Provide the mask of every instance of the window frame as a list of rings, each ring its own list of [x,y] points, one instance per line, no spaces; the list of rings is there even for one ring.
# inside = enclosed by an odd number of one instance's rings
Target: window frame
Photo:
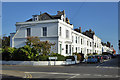
[[[68,45],[66,43],[66,54],[68,54]]]
[[[83,43],[83,39],[81,37],[81,46]]]
[[[31,35],[31,28],[27,28],[27,37],[30,37]]]
[[[69,38],[69,30],[66,30],[66,38]]]
[[[43,36],[47,36],[47,27],[42,27],[42,32]]]
[[[78,42],[77,39],[77,35],[76,38],[76,44]]]
[[[62,27],[60,27],[60,29],[59,32],[60,30],[59,36],[62,36]]]

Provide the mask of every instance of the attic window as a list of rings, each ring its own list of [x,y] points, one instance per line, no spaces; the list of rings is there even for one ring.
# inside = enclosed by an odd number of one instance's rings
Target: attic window
[[[37,17],[38,16],[34,17],[34,21],[37,21]]]

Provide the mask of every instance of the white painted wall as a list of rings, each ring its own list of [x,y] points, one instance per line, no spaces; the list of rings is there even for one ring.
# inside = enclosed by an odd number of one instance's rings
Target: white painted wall
[[[77,48],[77,53],[81,53],[82,50],[82,54],[83,52],[85,57],[87,54],[95,52],[95,49],[97,53],[100,54],[102,53],[102,50],[101,39],[99,38],[95,35],[94,35],[93,39],[86,36],[73,30],[73,25],[68,24],[62,20],[57,19],[59,20],[57,20],[50,20],[38,21],[24,22],[20,22],[16,23],[16,31],[17,31],[13,38],[11,39],[12,47],[21,47],[25,45],[25,43],[27,35],[27,28],[31,28],[31,36],[37,36],[39,37],[41,41],[50,41],[52,43],[56,43],[56,45],[54,47],[55,49],[52,48],[51,50],[56,53],[59,53],[60,55],[60,44],[62,44],[62,50],[61,54],[65,56],[72,55],[72,52],[76,52],[76,46]],[[45,37],[41,35],[43,35],[42,28],[43,27],[47,27],[47,36]],[[66,30],[70,31],[69,32],[69,38],[66,38]],[[68,54],[66,54],[66,43],[68,46]],[[99,46],[98,47],[94,47],[95,43]],[[69,45],[71,45],[71,52],[70,54],[70,50]],[[61,37],[60,34],[60,26],[61,28]],[[76,36],[77,38],[77,44],[76,41]],[[82,45],[81,42],[81,38],[82,40]],[[87,46],[87,42],[88,40],[88,44]],[[91,41],[91,45],[90,47],[90,43]],[[73,35],[73,40],[72,38]],[[73,51],[72,49],[73,46]]]
[[[76,52],[76,46],[78,48],[77,51],[77,53],[81,53],[81,51],[84,55],[85,56],[90,53],[93,53],[93,46],[92,48],[93,43],[92,45],[93,40],[90,38],[84,35],[73,30],[72,31],[73,41],[72,45],[74,49],[75,50],[72,52]],[[78,40],[77,39],[77,44],[76,41],[76,36]],[[82,45],[81,42],[81,38],[82,40]],[[90,41],[91,43],[91,48],[90,45]],[[87,42],[88,40],[88,44],[87,46]],[[88,53],[87,51],[88,48]],[[79,38],[78,39],[78,37],[79,37]]]
[[[39,37],[41,41],[48,41],[52,43],[56,43],[54,47],[52,48],[56,48],[51,50],[56,53],[58,52],[58,20],[51,20],[49,21],[42,21],[34,22],[36,21],[28,22],[24,22],[16,23],[16,27],[17,31],[13,38],[13,41],[11,41],[11,43],[14,42],[13,43],[12,47],[16,47],[17,48],[21,47],[25,45],[25,43],[27,36],[27,28],[31,28],[31,36],[38,36]],[[42,28],[44,27],[47,27],[47,36],[43,36]]]
[[[101,54],[102,52],[102,48],[101,39],[99,38],[95,35],[93,36],[94,40],[94,53],[96,53]],[[95,44],[96,42],[96,46],[95,48]]]
[[[70,62],[64,61],[2,61],[2,63],[0,63],[2,66],[2,64],[5,65],[27,65],[40,66],[46,66],[59,65],[66,65],[75,64],[75,61],[68,61]]]
[[[59,37],[58,42],[59,40],[58,45],[58,52],[60,55],[60,44],[62,44],[62,53],[61,54],[65,56],[71,55],[73,54],[69,52],[69,48],[70,50],[69,45],[73,44],[72,43],[72,35],[71,37],[73,25],[70,25],[65,22],[64,22],[61,20],[59,20],[58,31],[58,35]],[[69,38],[66,38],[66,30],[70,31],[69,32]],[[66,54],[66,43],[68,46],[68,54]],[[61,28],[61,37],[60,34],[60,26]],[[72,51],[71,50],[71,52],[72,52]]]
[[[105,52],[112,53],[113,49],[110,48],[106,46],[102,46],[102,52]]]

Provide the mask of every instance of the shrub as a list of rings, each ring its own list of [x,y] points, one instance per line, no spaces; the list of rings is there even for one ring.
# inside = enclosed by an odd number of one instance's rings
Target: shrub
[[[78,55],[78,60],[83,61],[84,59],[84,54],[80,53]]]
[[[66,58],[63,56],[57,56],[58,60],[57,58],[57,61],[65,61]]]
[[[40,55],[39,58],[40,61],[48,61],[48,56],[42,55]]]
[[[83,61],[84,59],[84,54],[80,53],[73,53],[73,55],[77,55],[77,60],[79,61]]]
[[[9,48],[2,49],[2,58],[3,60],[7,60],[8,62],[8,60],[12,60],[14,52],[15,52],[16,48],[15,48],[7,47]]]
[[[93,55],[98,55],[98,53],[93,53]]]
[[[8,60],[6,61],[10,60],[10,56],[7,50],[3,49],[2,50],[2,60]]]
[[[27,56],[29,54],[28,51],[22,48],[19,48],[14,52],[13,57],[12,59],[16,61],[25,61],[29,60]]]

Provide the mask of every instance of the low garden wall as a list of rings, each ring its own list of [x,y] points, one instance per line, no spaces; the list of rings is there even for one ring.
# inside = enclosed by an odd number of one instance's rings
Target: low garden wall
[[[34,65],[38,66],[36,65],[40,66],[44,66],[55,65],[68,65],[75,64],[75,61],[68,61],[70,62],[66,61],[2,61],[2,63],[0,63],[0,64],[5,65],[31,65],[36,66]]]

